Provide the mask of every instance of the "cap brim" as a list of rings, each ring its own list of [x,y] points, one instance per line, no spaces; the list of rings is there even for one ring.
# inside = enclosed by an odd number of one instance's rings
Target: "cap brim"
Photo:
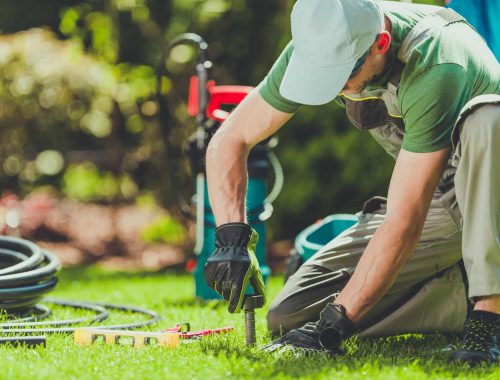
[[[355,65],[356,60],[342,65],[327,67],[319,67],[309,65],[300,61],[294,51],[292,54],[280,86],[280,94],[284,97],[290,100],[301,104],[312,105],[320,105],[325,104],[333,100],[341,91],[345,85]]]

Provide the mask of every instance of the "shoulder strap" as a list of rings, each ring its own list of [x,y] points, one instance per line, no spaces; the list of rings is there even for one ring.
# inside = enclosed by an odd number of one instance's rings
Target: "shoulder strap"
[[[428,15],[423,18],[410,30],[404,39],[398,52],[398,57],[401,61],[406,63],[409,59],[413,51],[422,41],[424,39],[446,26],[458,22],[468,23],[461,15],[449,8],[443,8],[436,12]]]
[[[440,27],[457,22],[466,22],[463,17],[451,9],[445,8],[434,13],[427,15],[412,28],[403,41],[401,46],[398,52],[396,61],[389,77],[389,85],[397,88],[400,81],[402,72],[405,66],[403,62],[407,62],[412,51],[421,41],[423,37],[428,36],[432,28]]]

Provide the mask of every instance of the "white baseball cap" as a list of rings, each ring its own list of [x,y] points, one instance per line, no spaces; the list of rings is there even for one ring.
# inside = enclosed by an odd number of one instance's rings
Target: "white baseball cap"
[[[280,87],[281,96],[301,104],[316,105],[324,104],[334,99],[345,85],[359,58],[363,56],[375,41],[378,34],[384,30],[384,16],[377,0],[298,0],[294,6],[291,15],[291,27],[294,50],[292,54]]]

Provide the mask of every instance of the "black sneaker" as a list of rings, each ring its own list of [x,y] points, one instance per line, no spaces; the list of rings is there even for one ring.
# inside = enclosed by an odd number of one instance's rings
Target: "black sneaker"
[[[498,314],[480,311],[472,311],[470,317],[465,321],[461,349],[457,350],[452,356],[452,361],[461,362],[467,362],[471,364],[477,364],[483,362],[499,363],[500,359],[500,319]]]

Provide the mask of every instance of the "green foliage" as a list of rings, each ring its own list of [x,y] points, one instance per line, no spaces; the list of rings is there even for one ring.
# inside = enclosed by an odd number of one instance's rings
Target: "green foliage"
[[[171,216],[166,215],[159,218],[150,225],[144,228],[141,232],[141,238],[148,242],[157,242],[177,245],[182,243],[185,241],[187,234],[185,228],[181,223]]]
[[[112,106],[112,86],[117,84],[111,67],[86,56],[78,45],[55,40],[49,32],[38,30],[32,30],[9,37],[2,38],[0,46],[0,63],[2,70],[0,77],[0,95],[2,99],[0,120],[3,148],[0,152],[1,159],[4,164],[4,175],[2,180],[12,185],[17,178],[22,189],[30,189],[43,173],[39,172],[33,163],[38,152],[48,149],[56,150],[73,145],[72,137],[82,135],[105,135],[109,131],[111,123],[109,116]]]
[[[65,195],[73,199],[84,201],[88,201],[105,200],[110,201],[118,199],[129,199],[137,194],[137,188],[133,180],[128,175],[124,174],[117,176],[109,172],[100,172],[95,165],[89,163],[77,165],[70,165],[65,172],[62,181],[62,190]]]
[[[72,195],[86,200],[130,196],[135,192],[112,190],[123,186],[108,185],[90,191],[73,191],[64,172],[74,163],[90,162],[104,172],[111,172],[114,178],[124,177],[130,182],[138,168],[153,155],[159,157],[156,131],[154,117],[159,109],[152,97],[155,85],[153,69],[148,66],[123,63],[115,65],[84,52],[79,41],[59,41],[49,32],[35,29],[0,39],[0,95],[2,99],[0,110],[0,134],[3,148],[0,152],[0,159],[3,163],[3,174],[0,178],[1,187],[18,188],[26,193],[36,185],[51,184],[58,187],[62,185]],[[114,181],[101,179],[100,183],[111,183]],[[74,182],[75,173],[68,173],[71,178]]]
[[[115,62],[117,58],[117,42],[114,33],[113,21],[110,15],[103,12],[95,12],[89,3],[81,3],[76,6],[67,8],[61,11],[60,31],[65,35],[83,44],[89,40],[89,50],[110,62]]]

